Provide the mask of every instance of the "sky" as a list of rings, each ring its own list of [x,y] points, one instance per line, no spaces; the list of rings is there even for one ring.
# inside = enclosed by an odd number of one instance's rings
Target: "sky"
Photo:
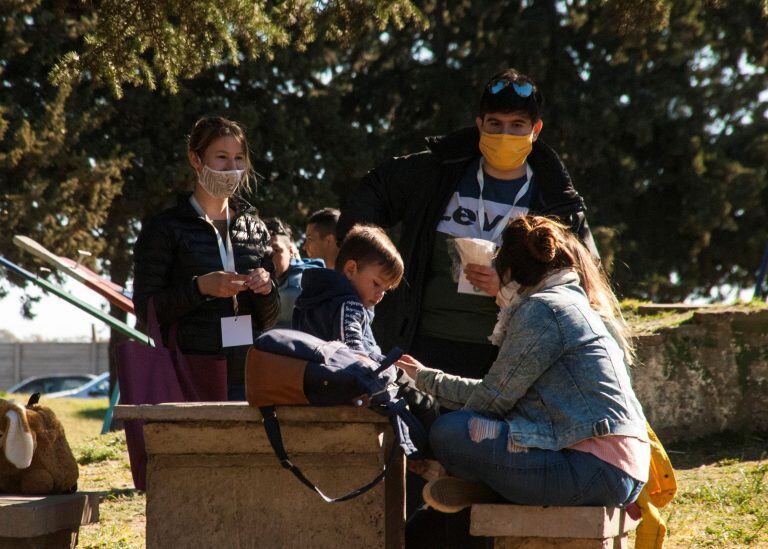
[[[57,340],[62,341],[92,341],[92,325],[96,326],[96,335],[99,340],[109,340],[109,329],[105,324],[60,298],[52,295],[45,295],[32,309],[36,316],[33,320],[24,319],[21,314],[21,297],[25,291],[30,295],[37,296],[43,295],[43,290],[31,284],[23,290],[15,286],[11,286],[8,296],[0,300],[0,329],[8,330],[21,341]],[[67,280],[62,286],[77,297],[102,310],[108,311],[107,301],[91,290],[74,280]],[[135,322],[133,316],[129,314],[128,325],[133,326]]]

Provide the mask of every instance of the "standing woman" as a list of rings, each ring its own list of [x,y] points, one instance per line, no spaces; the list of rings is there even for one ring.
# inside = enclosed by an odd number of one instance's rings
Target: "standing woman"
[[[134,302],[140,322],[147,323],[148,301],[152,298],[159,323],[167,339],[170,326],[178,325],[178,343],[183,354],[216,355],[226,357],[228,396],[230,400],[244,400],[244,367],[246,352],[255,335],[275,324],[280,308],[278,293],[272,278],[273,268],[268,231],[253,207],[242,198],[242,191],[247,189],[251,166],[245,132],[238,123],[221,117],[204,117],[195,124],[188,141],[188,160],[197,177],[193,192],[180,194],[176,206],[162,212],[144,223],[134,249]],[[242,330],[243,320],[250,325],[250,329]]]

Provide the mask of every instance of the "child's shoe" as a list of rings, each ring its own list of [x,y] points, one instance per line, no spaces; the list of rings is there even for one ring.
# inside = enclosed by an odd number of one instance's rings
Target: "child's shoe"
[[[428,482],[423,489],[423,498],[427,505],[438,511],[446,513],[456,513],[476,503],[492,503],[501,501],[501,497],[483,483],[474,481],[469,481],[449,476],[444,476]]]

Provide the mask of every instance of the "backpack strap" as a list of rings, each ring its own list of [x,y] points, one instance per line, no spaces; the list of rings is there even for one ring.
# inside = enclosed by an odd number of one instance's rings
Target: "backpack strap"
[[[373,372],[374,377],[378,375],[400,359],[404,353],[400,348],[394,346],[380,362],[380,366]]]
[[[323,493],[318,487],[305,477],[301,470],[291,462],[284,446],[279,423],[274,406],[259,407],[262,416],[265,430],[271,446],[283,468],[288,470],[303,484],[320,495],[328,503],[338,503],[350,500],[363,494],[375,487],[385,477],[387,470],[391,465],[399,449],[398,444],[392,444],[392,449],[385,465],[381,472],[371,481],[365,485],[337,498],[332,498]]]

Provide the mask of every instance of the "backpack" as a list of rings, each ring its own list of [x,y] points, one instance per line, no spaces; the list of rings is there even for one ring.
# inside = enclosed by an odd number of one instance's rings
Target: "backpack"
[[[268,439],[282,466],[290,471],[305,485],[319,494],[326,502],[333,503],[349,500],[368,491],[384,478],[388,466],[396,454],[398,446],[393,444],[392,451],[381,473],[368,484],[338,498],[329,498],[301,473],[300,469],[291,462],[284,448],[278,420],[275,411],[275,405],[294,405],[298,404],[318,406],[365,405],[388,418],[400,447],[409,459],[420,459],[427,454],[428,439],[425,429],[408,408],[405,399],[398,396],[399,387],[397,383],[400,373],[394,364],[403,354],[397,347],[378,362],[347,347],[344,343],[336,341],[327,342],[304,332],[285,329],[273,329],[264,333],[256,339],[247,356],[245,374],[246,398],[249,404],[260,409]]]

